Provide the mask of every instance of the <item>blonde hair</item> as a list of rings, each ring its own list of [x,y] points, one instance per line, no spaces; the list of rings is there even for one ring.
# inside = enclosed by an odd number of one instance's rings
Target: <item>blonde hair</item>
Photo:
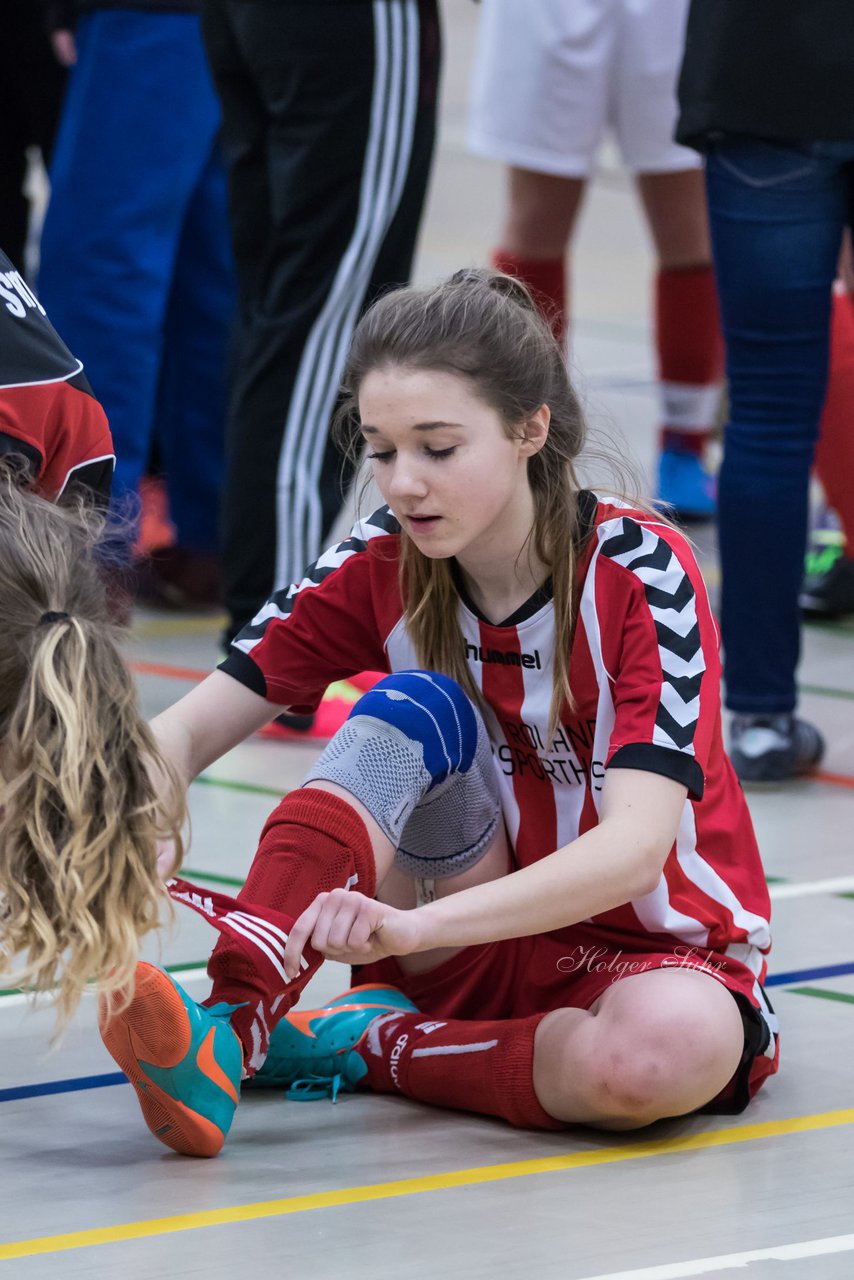
[[[53,992],[60,1029],[71,1016],[88,981],[104,992],[130,991],[140,938],[158,925],[162,895],[156,868],[157,838],[176,838],[180,861],[184,795],[140,714],[134,684],[119,647],[121,632],[110,621],[96,554],[104,519],[81,506],[61,508],[22,488],[10,468],[0,469],[0,976],[37,992]]]
[[[536,556],[550,568],[556,634],[550,725],[557,727],[564,704],[572,705],[568,669],[577,609],[576,584],[580,528],[576,463],[586,439],[582,408],[569,379],[563,353],[525,286],[508,275],[472,268],[428,289],[404,288],[385,295],[368,310],[355,331],[344,377],[343,398],[337,416],[337,431],[351,451],[359,429],[358,398],[361,383],[372,369],[393,366],[454,372],[470,380],[481,398],[500,414],[508,437],[518,436],[537,409],[546,403],[552,416],[544,447],[527,461],[535,511],[531,540]],[[457,612],[459,597],[449,560],[427,558],[402,530],[400,573],[407,628],[421,664],[451,676],[478,702],[482,702],[465,658],[465,646]]]

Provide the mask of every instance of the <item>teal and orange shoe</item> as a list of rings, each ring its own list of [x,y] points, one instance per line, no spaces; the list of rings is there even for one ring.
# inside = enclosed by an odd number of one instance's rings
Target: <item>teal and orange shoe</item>
[[[129,1004],[122,1009],[118,998],[102,999],[99,1012],[99,1026],[104,1045],[135,1088],[146,1125],[161,1142],[180,1154],[207,1157],[215,1156],[221,1148],[238,1104],[243,1062],[242,1047],[228,1020],[234,1006],[218,1004],[209,1008],[197,1004],[163,971],[142,961],[136,969],[134,994]]]
[[[355,1046],[373,1020],[386,1014],[418,1012],[416,1006],[398,989],[378,984],[369,984],[356,987],[338,996],[319,1010],[293,1010],[275,1026],[272,1034],[267,1059],[251,1081],[255,1087],[284,1087],[288,1098],[295,1100],[312,1100],[329,1097],[335,1101],[339,1092],[351,1092],[368,1071],[365,1062]]]

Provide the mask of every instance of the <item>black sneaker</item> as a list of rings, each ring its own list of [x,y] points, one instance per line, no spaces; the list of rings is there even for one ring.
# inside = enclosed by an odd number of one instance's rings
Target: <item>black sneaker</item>
[[[854,613],[854,560],[844,556],[840,548],[834,556],[835,548],[825,548],[824,563],[817,563],[813,571],[806,574],[799,600],[804,617],[818,619],[835,619]]]
[[[737,775],[742,782],[766,782],[781,781],[807,774],[818,765],[823,755],[825,746],[824,740],[817,728],[808,722],[788,714],[775,715],[735,715],[732,722],[729,755]]]

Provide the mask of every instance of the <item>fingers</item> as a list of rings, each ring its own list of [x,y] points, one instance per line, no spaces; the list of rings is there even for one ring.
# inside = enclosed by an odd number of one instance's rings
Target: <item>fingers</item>
[[[352,924],[345,946],[350,951],[361,952],[367,949],[378,930],[381,926],[381,922],[375,922],[365,913],[361,913]]]
[[[324,893],[318,896],[314,901],[299,917],[290,931],[283,958],[283,966],[289,981],[293,981],[299,974],[304,951],[312,937],[316,923],[329,895]]]
[[[376,904],[358,892],[336,889],[327,895],[322,909],[316,921],[311,940],[313,947],[327,957],[339,959],[343,952],[350,950],[350,937],[357,925],[360,936],[369,937],[372,930],[372,914]]]
[[[299,974],[299,964],[306,946],[310,944],[313,949],[328,958],[357,962],[370,958],[370,945],[372,937],[381,925],[381,906],[358,892],[337,889],[318,896],[311,905],[297,920],[290,933],[284,956],[284,967],[290,981]]]

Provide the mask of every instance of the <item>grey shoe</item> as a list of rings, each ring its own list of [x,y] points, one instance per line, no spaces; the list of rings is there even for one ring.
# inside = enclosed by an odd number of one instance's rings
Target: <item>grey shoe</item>
[[[736,715],[732,721],[729,754],[739,780],[750,782],[764,782],[781,781],[807,774],[819,764],[825,749],[824,739],[816,727],[810,723],[788,714],[774,715]]]

